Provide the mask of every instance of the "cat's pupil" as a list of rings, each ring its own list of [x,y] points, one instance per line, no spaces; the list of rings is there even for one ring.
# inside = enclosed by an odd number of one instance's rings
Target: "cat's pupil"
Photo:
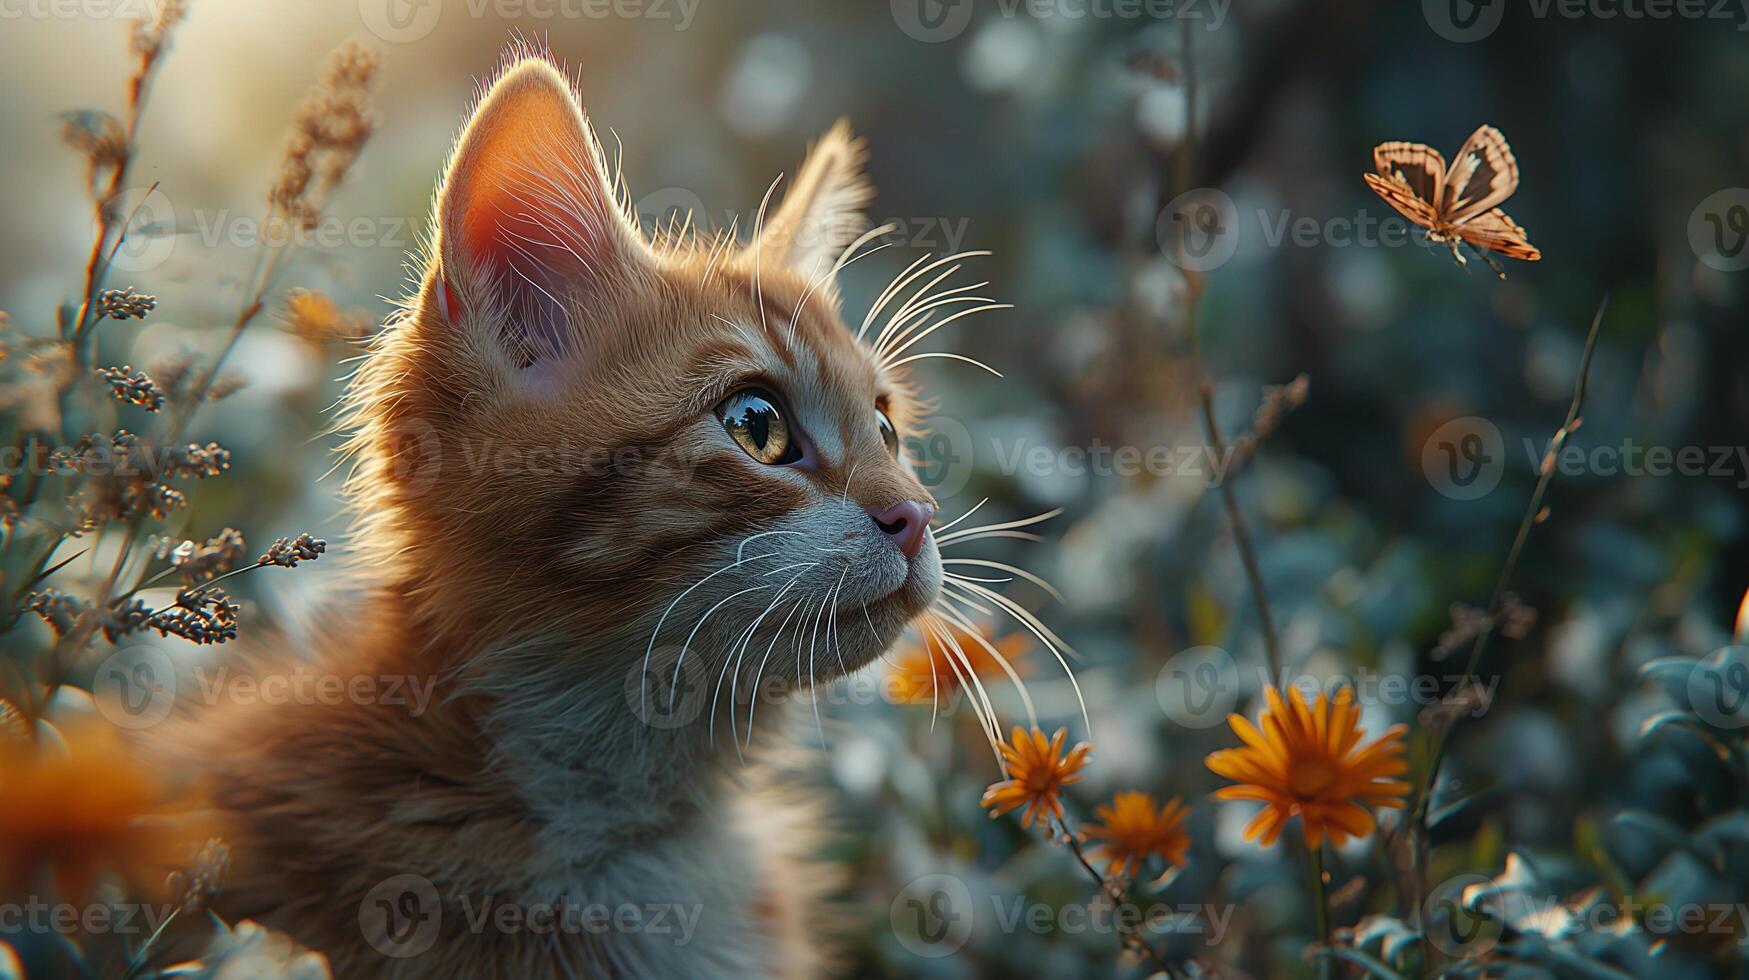
[[[785,465],[801,460],[802,454],[789,425],[772,396],[760,389],[748,389],[729,396],[719,406],[716,413],[732,439],[755,460],[770,465]]]
[[[764,449],[768,442],[770,431],[770,414],[768,408],[758,407],[753,407],[748,410],[741,423],[747,428],[749,436],[757,447]]]

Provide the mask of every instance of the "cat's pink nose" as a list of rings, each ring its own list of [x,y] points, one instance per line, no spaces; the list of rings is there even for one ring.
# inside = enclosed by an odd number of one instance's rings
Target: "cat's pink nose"
[[[916,557],[921,551],[927,532],[927,527],[935,512],[934,505],[925,501],[905,500],[878,512],[871,509],[869,513],[877,525],[899,548],[908,559]]]

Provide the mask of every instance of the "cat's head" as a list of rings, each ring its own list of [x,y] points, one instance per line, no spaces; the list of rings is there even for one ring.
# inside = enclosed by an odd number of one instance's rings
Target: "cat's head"
[[[764,204],[749,238],[679,236],[651,241],[628,216],[616,178],[567,78],[542,56],[521,52],[483,90],[437,192],[433,236],[405,313],[388,327],[354,382],[358,467],[352,483],[366,523],[360,536],[437,643],[454,650],[501,642],[544,647],[554,672],[622,670],[654,648],[681,649],[715,681],[731,660],[745,674],[808,683],[868,664],[938,595],[943,567],[928,527],[937,505],[904,459],[900,440],[919,423],[919,408],[896,357],[843,321],[834,266],[865,225],[861,149],[841,124],[817,142],[800,171]]]

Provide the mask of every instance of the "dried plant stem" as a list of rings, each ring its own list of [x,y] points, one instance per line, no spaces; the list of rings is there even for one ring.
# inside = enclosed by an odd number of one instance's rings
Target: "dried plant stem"
[[[223,346],[211,365],[202,374],[167,426],[161,444],[173,444],[179,440],[243,332],[265,307],[265,297],[277,279],[282,251],[275,250],[270,256],[259,255],[253,276],[254,288],[242,306]],[[100,616],[117,598],[117,585],[139,539],[144,517],[135,517],[130,521],[111,569],[94,597],[93,614],[58,642],[47,664],[48,675],[42,679],[50,696],[59,685],[63,671],[87,646],[97,630]],[[140,581],[119,597],[125,599],[152,583]],[[60,545],[62,538],[56,537],[50,544],[44,560]]]
[[[1315,929],[1319,943],[1328,946],[1331,932],[1329,903],[1325,876],[1322,844],[1307,847],[1308,861],[1314,900]],[[1328,956],[1320,959],[1320,977],[1328,978],[1330,974],[1330,962]]]
[[[109,265],[125,234],[126,221],[118,230],[112,206],[116,197],[123,191],[135,155],[137,134],[167,36],[161,38],[148,52],[142,52],[135,70],[129,81],[121,150],[102,191],[93,195],[93,202],[96,231],[85,265],[83,297],[75,320],[65,338],[72,341],[76,364],[82,356],[83,339],[90,326],[89,320]],[[106,257],[104,248],[113,232],[115,240]],[[174,24],[172,19],[164,24],[166,32]]]
[[[1243,565],[1258,617],[1272,683],[1280,684],[1282,677],[1281,658],[1276,628],[1249,531],[1238,502],[1230,477],[1220,481],[1220,493],[1232,527],[1236,547]],[[1187,261],[1177,263],[1185,272],[1185,327],[1206,433],[1215,458],[1226,459],[1227,447],[1217,419],[1213,402],[1213,383],[1206,371],[1201,356],[1198,313],[1203,290],[1203,282],[1200,273],[1189,270]],[[1178,194],[1188,192],[1196,146],[1198,93],[1193,30],[1188,19],[1180,24],[1184,74],[1186,125],[1183,147],[1175,163],[1174,185]]]
[[[1545,497],[1555,473],[1554,459],[1580,424],[1589,371],[1600,329],[1609,301],[1606,294],[1595,312],[1583,350],[1573,394],[1565,420],[1551,439],[1541,467],[1539,478],[1497,579],[1487,609],[1487,615],[1473,642],[1458,689],[1462,690],[1475,678],[1498,618],[1512,577],[1532,528],[1539,522]],[[1457,723],[1455,719],[1437,731],[1430,760],[1417,791],[1416,804],[1412,810],[1415,826],[1423,824],[1432,789],[1449,742],[1449,738]]]
[[[180,906],[171,910],[158,925],[141,946],[130,955],[128,967],[120,980],[132,980],[142,975],[155,950],[156,945],[183,910]]]
[[[1606,293],[1594,314],[1580,361],[1574,391],[1565,420],[1550,441],[1538,479],[1494,587],[1482,625],[1473,642],[1458,691],[1465,689],[1475,678],[1498,619],[1509,584],[1532,528],[1541,520],[1545,497],[1555,472],[1554,459],[1582,421],[1582,409],[1597,338],[1610,299]],[[1424,874],[1428,864],[1427,813],[1436,779],[1450,743],[1450,737],[1462,716],[1455,716],[1436,730],[1427,766],[1416,786],[1415,800],[1406,821],[1412,866],[1409,878],[1420,891],[1412,907],[1419,911],[1420,899],[1428,893]],[[1425,961],[1431,964],[1436,951],[1424,935],[1421,944]]]
[[[1230,479],[1222,479],[1220,483],[1220,493],[1233,530],[1235,545],[1245,571],[1259,621],[1272,683],[1281,684],[1282,671],[1278,637],[1266,591],[1249,532]],[[1213,385],[1203,369],[1196,339],[1196,309],[1200,294],[1200,285],[1196,296],[1187,303],[1187,323],[1192,341],[1192,357],[1198,380],[1199,400],[1210,447],[1216,458],[1226,458],[1226,444],[1219,427],[1213,402]]]
[[[1079,839],[1069,826],[1068,819],[1064,817],[1054,819],[1053,824],[1059,838],[1072,853],[1103,894],[1117,906],[1121,906],[1126,900],[1123,890],[1099,872],[1089,860]],[[1176,980],[1181,974],[1165,959],[1140,934],[1119,928],[1118,934],[1119,939],[1123,946],[1150,961],[1170,978]]]

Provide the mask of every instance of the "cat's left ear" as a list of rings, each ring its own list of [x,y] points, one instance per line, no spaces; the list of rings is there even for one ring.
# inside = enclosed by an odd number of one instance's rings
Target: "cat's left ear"
[[[455,148],[438,200],[440,286],[445,316],[453,327],[463,319],[489,325],[515,360],[525,365],[582,343],[573,315],[647,274],[655,265],[647,244],[620,205],[606,159],[569,80],[544,57],[526,56],[509,64],[487,88]]]
[[[822,274],[837,260],[843,249],[862,233],[869,223],[864,210],[874,194],[862,171],[866,156],[863,142],[853,136],[847,122],[841,119],[812,147],[802,167],[776,211],[767,215],[750,250],[757,250],[760,261],[787,265],[812,278]]]

